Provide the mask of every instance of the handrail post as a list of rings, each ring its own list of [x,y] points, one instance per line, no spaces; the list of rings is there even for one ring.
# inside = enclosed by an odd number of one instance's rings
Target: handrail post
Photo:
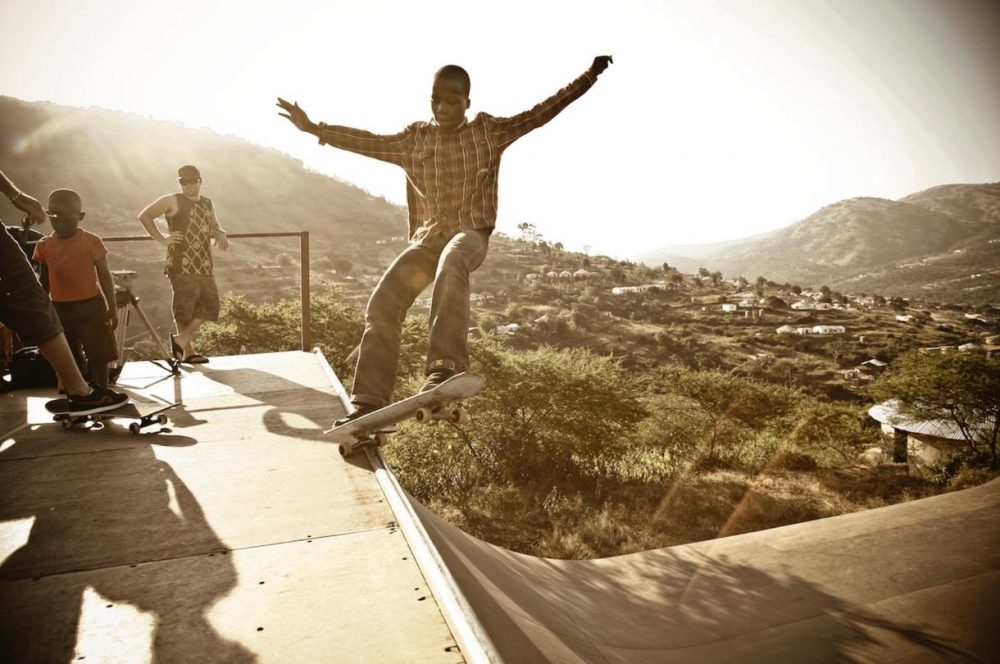
[[[310,267],[309,244],[309,231],[300,231],[300,275],[301,321],[301,340],[302,350],[307,352],[311,350],[312,342],[310,300]]]

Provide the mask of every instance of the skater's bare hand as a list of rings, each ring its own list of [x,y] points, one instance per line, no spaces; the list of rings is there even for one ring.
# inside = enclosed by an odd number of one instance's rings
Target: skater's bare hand
[[[227,250],[229,247],[229,242],[228,237],[226,232],[221,229],[215,232],[214,239],[216,247],[222,250]]]
[[[589,70],[596,76],[599,75],[606,70],[609,65],[613,63],[612,55],[603,55],[595,57],[595,58]]]
[[[286,118],[297,128],[301,131],[309,133],[316,133],[317,128],[316,124],[311,121],[305,111],[298,106],[297,102],[289,102],[279,97],[276,105],[284,111],[277,113],[282,117]]]
[[[118,326],[119,322],[117,312],[114,308],[108,310],[107,315],[107,319],[109,327],[113,332]]]

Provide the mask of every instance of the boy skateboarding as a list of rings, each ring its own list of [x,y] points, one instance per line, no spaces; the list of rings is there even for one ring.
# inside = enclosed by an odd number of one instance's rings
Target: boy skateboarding
[[[429,349],[426,368],[427,381],[421,391],[431,390],[449,378],[468,369],[469,275],[483,263],[497,216],[499,163],[504,151],[519,138],[547,122],[585,93],[612,61],[610,56],[598,56],[581,76],[549,98],[525,112],[506,118],[479,112],[471,122],[464,116],[470,105],[470,77],[463,68],[447,64],[434,75],[431,102],[433,121],[413,123],[396,135],[380,135],[359,129],[313,122],[297,104],[278,98],[281,114],[301,131],[315,135],[321,143],[398,165],[406,172],[410,243],[386,270],[369,299],[351,398],[356,410],[336,424],[343,424],[390,403],[399,360],[402,323],[411,304],[426,287],[434,282],[429,325]]]

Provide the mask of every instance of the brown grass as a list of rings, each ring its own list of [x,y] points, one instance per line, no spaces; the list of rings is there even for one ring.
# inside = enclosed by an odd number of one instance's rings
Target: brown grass
[[[755,531],[902,502],[940,492],[940,488],[925,481],[906,476],[905,467],[891,466],[879,468],[818,469],[810,472],[772,471],[756,476],[730,470],[718,470],[694,474],[671,484],[631,484],[607,490],[601,498],[579,493],[565,494],[555,491],[541,497],[519,488],[491,488],[474,492],[460,505],[431,501],[431,508],[470,534],[503,547],[531,555],[565,559],[580,559],[612,556]]]

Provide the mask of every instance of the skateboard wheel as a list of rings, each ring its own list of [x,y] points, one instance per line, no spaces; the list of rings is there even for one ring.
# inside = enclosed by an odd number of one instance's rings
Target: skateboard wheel
[[[462,425],[468,421],[468,416],[467,412],[464,408],[458,407],[452,413],[453,417],[452,421],[457,425]]]
[[[135,435],[139,433],[141,428],[139,424],[134,422],[129,424],[129,430],[131,434]]]
[[[167,424],[168,420],[167,416],[164,414],[159,414],[156,419],[157,423],[161,425],[163,425]]]
[[[71,420],[66,419],[62,419],[64,420],[61,420],[61,425],[64,430],[68,430],[72,428],[73,424]]]
[[[354,449],[354,445],[351,443],[341,443],[339,446],[339,451],[342,457],[347,457],[353,454]]]
[[[433,412],[428,408],[424,407],[419,409],[414,413],[415,420],[419,423],[424,424],[433,421]]]

